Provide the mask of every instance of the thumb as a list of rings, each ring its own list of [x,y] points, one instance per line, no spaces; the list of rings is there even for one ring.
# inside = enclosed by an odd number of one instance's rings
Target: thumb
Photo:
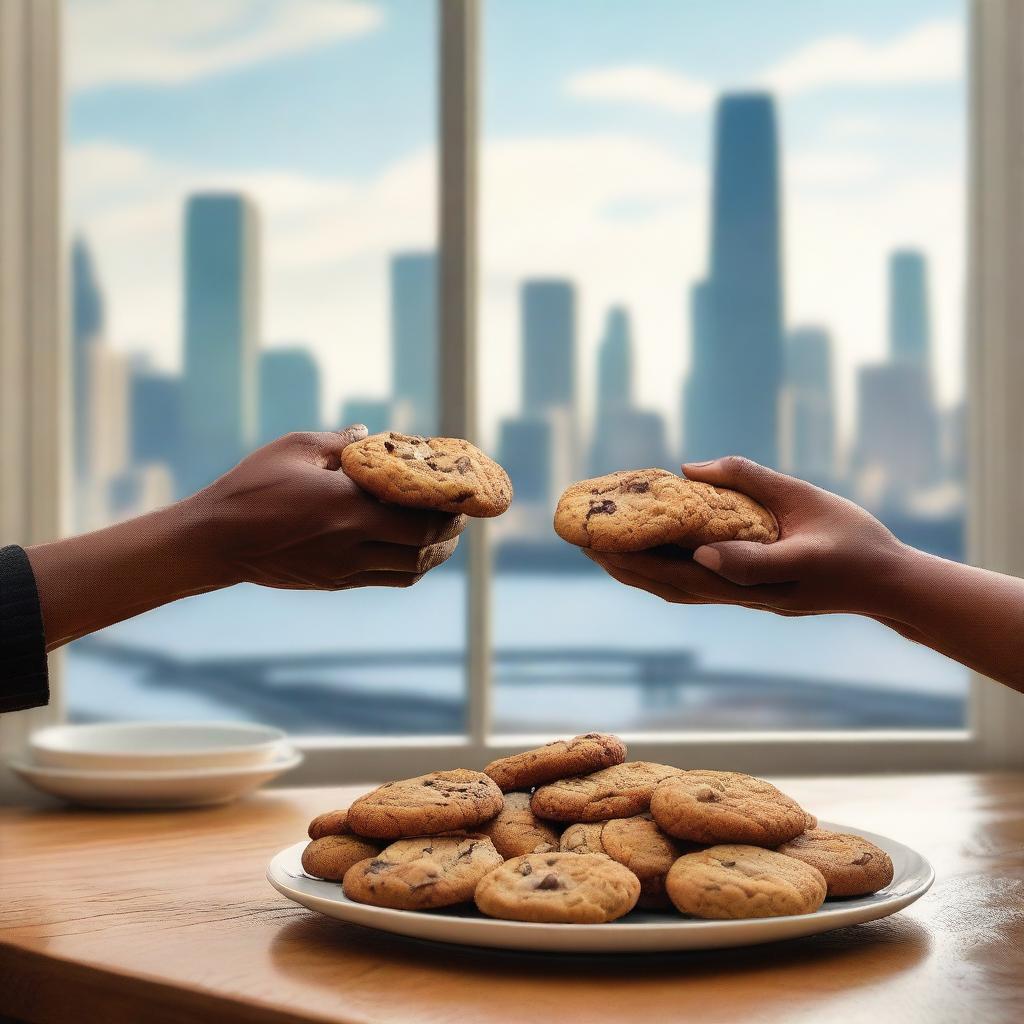
[[[289,435],[289,438],[294,437],[302,444],[307,457],[318,463],[324,468],[337,471],[341,465],[341,454],[346,447],[354,442],[364,439],[368,434],[367,428],[361,424],[353,424],[339,431],[330,431],[312,432],[307,434]]]
[[[799,502],[802,495],[814,485],[778,472],[743,457],[733,455],[711,461],[685,464],[681,467],[688,479],[737,490],[759,501],[775,513],[783,512]]]
[[[368,435],[368,428],[360,423],[347,426],[339,431],[327,432],[327,437],[334,440],[330,449],[338,454],[351,443],[365,439]]]
[[[769,544],[746,541],[727,541],[704,545],[696,549],[693,555],[694,561],[725,579],[742,586],[790,582],[797,578],[794,545],[784,540]]]

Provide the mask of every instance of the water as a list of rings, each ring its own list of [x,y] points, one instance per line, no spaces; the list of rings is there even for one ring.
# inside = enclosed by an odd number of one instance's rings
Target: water
[[[497,729],[740,727],[856,726],[867,707],[883,725],[928,725],[931,705],[942,704],[943,724],[962,722],[968,674],[962,667],[869,620],[847,615],[792,619],[724,606],[674,606],[595,574],[513,574],[497,574],[491,599],[494,649],[519,653],[525,648],[569,653],[557,662],[497,664],[494,706]],[[460,571],[436,572],[410,590],[362,590],[334,594],[241,587],[178,602],[106,629],[95,640],[117,646],[118,654],[100,653],[88,641],[72,646],[68,656],[68,702],[73,718],[227,718],[273,720],[296,732],[375,732],[430,733],[457,730],[466,681],[459,662],[430,662],[447,651],[464,651],[466,586]],[[694,667],[677,670],[683,688],[656,692],[602,662],[572,661],[596,647],[617,649],[624,665],[661,651],[692,655]],[[264,659],[338,654],[339,663],[266,665]],[[124,651],[176,659],[170,668],[136,664]],[[346,664],[346,657],[382,654],[394,660],[375,665]],[[752,683],[721,682],[732,673],[751,678]],[[850,702],[848,683],[864,695]],[[826,718],[806,717],[813,706]]]

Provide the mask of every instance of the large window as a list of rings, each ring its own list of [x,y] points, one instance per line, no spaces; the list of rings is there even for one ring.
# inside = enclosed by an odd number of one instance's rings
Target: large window
[[[951,557],[963,556],[966,20],[963,0],[719,2],[489,0],[469,45],[481,68],[478,381],[479,440],[510,469],[517,492],[512,511],[488,530],[490,575],[467,573],[466,555],[410,590],[307,595],[242,587],[169,606],[73,644],[66,662],[72,717],[252,717],[299,733],[425,736],[465,733],[468,686],[498,734],[602,727],[634,732],[958,728],[966,723],[967,672],[863,618],[787,619],[728,608],[678,608],[615,584],[551,533],[551,509],[565,483],[600,472],[741,452],[845,493],[874,510],[906,541]],[[251,446],[285,431],[353,422],[430,432],[441,422],[440,396],[438,154],[438,6],[421,0],[285,0],[223,4],[66,0],[66,207],[71,230],[75,530],[127,516],[201,486]],[[489,607],[492,628],[466,639],[466,610]]]
[[[482,164],[482,405],[487,439],[511,472],[518,499],[511,513],[496,525],[493,669],[497,728],[684,730],[943,728],[965,723],[967,671],[861,617],[784,619],[732,607],[674,607],[614,582],[551,533],[551,510],[562,487],[583,476],[739,453],[846,494],[875,512],[905,541],[948,557],[963,557],[965,504],[963,307],[965,259],[966,13],[962,0],[679,3],[672,0],[591,4],[493,0],[486,6]]]
[[[336,429],[349,422],[428,433],[438,430],[436,155],[436,18],[432,5],[413,0],[283,0],[235,3],[67,0],[65,26],[67,94],[66,172],[68,221],[72,230],[72,342],[75,406],[74,529],[89,529],[192,492],[234,464],[247,450],[291,430]],[[169,606],[75,643],[68,656],[68,705],[75,718],[241,716],[277,723],[297,733],[452,734],[464,729],[464,559],[456,559],[412,590],[325,594],[242,587]]]

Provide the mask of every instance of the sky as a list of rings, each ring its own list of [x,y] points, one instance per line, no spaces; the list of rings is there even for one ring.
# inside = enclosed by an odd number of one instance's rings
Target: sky
[[[482,414],[489,439],[496,419],[518,408],[519,284],[528,275],[567,276],[579,287],[579,355],[585,414],[593,391],[594,353],[608,306],[623,302],[632,313],[637,355],[637,401],[665,414],[677,439],[680,387],[689,357],[688,290],[707,265],[712,105],[723,90],[769,88],[778,99],[782,150],[786,323],[825,325],[834,335],[843,433],[853,429],[855,367],[885,353],[885,257],[895,246],[920,246],[929,257],[936,377],[943,402],[956,401],[962,389],[966,97],[964,0],[632,0],[486,0],[484,5],[481,182],[481,284]],[[181,359],[181,222],[183,198],[196,188],[237,188],[252,196],[262,213],[262,343],[309,345],[324,368],[324,415],[333,424],[342,396],[386,394],[389,378],[387,259],[396,250],[430,248],[436,243],[436,12],[430,0],[67,0],[65,31],[68,225],[91,241],[107,300],[109,343],[174,369]]]

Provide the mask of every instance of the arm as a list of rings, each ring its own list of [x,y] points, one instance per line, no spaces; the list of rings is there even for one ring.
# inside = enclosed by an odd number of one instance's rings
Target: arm
[[[111,624],[177,599],[247,582],[278,588],[340,590],[363,586],[407,587],[452,554],[465,523],[464,517],[386,505],[359,489],[339,468],[342,448],[366,434],[363,427],[337,432],[290,434],[258,450],[205,489],[174,505],[93,533],[30,547],[27,553],[36,580],[48,651]]]
[[[779,521],[780,539],[771,546],[738,541],[709,544],[695,550],[693,561],[674,560],[652,552],[618,555],[588,551],[588,555],[620,581],[680,604],[730,603],[791,616],[840,612],[865,615],[990,677],[1024,692],[1024,580],[938,558],[904,545],[868,512],[844,498],[736,456],[683,467],[689,478],[742,491],[768,507]]]

